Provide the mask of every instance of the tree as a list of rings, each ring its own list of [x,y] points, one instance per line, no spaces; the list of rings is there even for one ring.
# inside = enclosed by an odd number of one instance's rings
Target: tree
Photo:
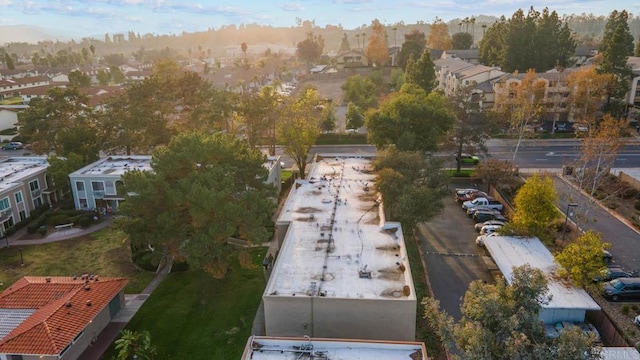
[[[343,52],[345,52],[351,50],[350,44],[349,43],[348,38],[346,33],[343,33],[343,36],[341,41],[340,50],[338,51]]]
[[[377,102],[376,89],[376,85],[371,79],[358,75],[348,76],[345,82],[341,87],[345,92],[344,101],[353,103],[359,107],[366,109],[376,106]]]
[[[515,209],[510,226],[517,230],[518,235],[527,235],[536,236],[544,240],[547,238],[545,231],[553,220],[557,218],[558,212],[556,205],[558,198],[552,179],[548,177],[541,178],[537,175],[528,178],[526,182],[518,191],[514,200]]]
[[[417,29],[413,29],[413,30],[405,35],[405,40],[402,45],[399,56],[398,66],[405,70],[406,65],[412,54],[414,58],[418,58],[423,52],[426,47],[426,38],[425,34]]]
[[[452,41],[452,48],[456,50],[461,49],[463,50],[470,49],[473,44],[473,37],[470,33],[464,32],[459,32],[454,34],[453,34],[451,39]]]
[[[496,110],[502,117],[504,121],[508,124],[510,131],[516,135],[516,145],[513,153],[512,162],[515,162],[521,142],[531,125],[539,120],[544,111],[544,103],[546,87],[546,83],[542,80],[538,79],[534,70],[529,70],[520,81],[506,81],[500,86],[504,88],[497,95],[496,103],[499,104]],[[513,76],[518,77],[517,71]]]
[[[151,337],[148,331],[138,332],[125,329],[121,331],[121,337],[115,341],[115,348],[118,352],[117,357],[118,360],[127,360],[133,358],[139,358],[142,360],[153,360],[157,352],[155,345],[152,345],[151,341]]]
[[[398,93],[392,94],[377,110],[368,112],[365,121],[368,131],[368,141],[380,149],[393,145],[400,151],[435,151],[444,135],[451,127],[455,117],[448,108],[444,96],[433,92],[428,94],[421,88],[412,84],[405,84]]]
[[[276,121],[278,117],[281,98],[274,88],[267,86],[262,88],[260,92],[256,93],[244,93],[240,98],[239,112],[242,118],[242,122],[244,126],[244,134],[250,146],[265,145],[275,146],[275,131]],[[274,154],[276,149],[272,149]]]
[[[435,85],[435,66],[431,58],[430,51],[428,50],[424,50],[419,59],[416,61],[411,57],[407,63],[405,73],[405,81],[409,84],[414,84],[420,87],[428,93],[434,89]]]
[[[366,54],[368,59],[376,66],[386,66],[389,62],[389,52],[384,26],[376,19],[372,21],[371,29],[372,27],[372,33],[369,39],[369,42],[366,48]]]
[[[320,124],[322,116],[322,111],[318,110],[319,101],[317,90],[310,88],[306,88],[299,96],[285,103],[276,131],[278,142],[284,147],[283,151],[293,159],[300,172],[300,176],[304,178],[306,171],[306,164],[310,149],[314,145],[319,134]]]
[[[97,74],[96,76],[99,83],[99,84],[104,86],[108,85],[111,78],[110,74],[106,71],[102,69],[100,69]]]
[[[15,69],[15,65],[13,59],[9,54],[5,52],[4,55],[4,62],[6,67],[11,70]]]
[[[448,32],[448,28],[447,24],[440,19],[436,17],[435,21],[430,27],[430,31],[426,41],[429,48],[431,49],[448,50],[452,49],[452,41],[450,36]]]
[[[581,235],[565,247],[560,253],[555,256],[556,261],[562,266],[561,275],[570,277],[575,285],[581,287],[587,287],[593,284],[593,279],[598,276],[605,267],[603,260],[603,249],[609,248],[610,244],[602,242],[601,234],[589,230]]]
[[[69,153],[66,157],[50,156],[46,159],[49,165],[47,169],[47,174],[53,181],[57,193],[63,198],[70,193],[71,189],[69,174],[70,174],[88,164],[83,161],[83,157],[74,153]]]
[[[388,218],[395,219],[402,222],[405,228],[410,229],[420,222],[427,221],[437,214],[443,206],[442,200],[446,193],[447,177],[439,170],[441,163],[435,158],[426,158],[422,152],[414,151],[398,151],[392,148],[386,150],[379,155],[374,163],[374,167],[378,173],[375,185],[376,189],[381,195]]]
[[[594,67],[583,67],[567,75],[567,87],[573,90],[569,93],[568,104],[572,117],[583,124],[588,125],[595,126],[596,112],[600,109],[602,101],[606,98],[607,91],[616,80],[614,75],[598,73]]]
[[[614,165],[617,157],[618,151],[624,146],[626,137],[629,133],[628,127],[625,120],[618,120],[609,114],[605,114],[603,120],[598,124],[591,127],[588,136],[583,139],[583,143],[581,149],[581,157],[577,164],[579,171],[577,175],[579,186],[593,197],[600,186],[608,180],[611,169]]]
[[[78,70],[73,70],[75,71],[70,72],[68,76],[69,80],[69,85],[73,87],[87,87],[91,86],[91,80],[89,76],[85,74],[84,74]]]
[[[247,58],[246,60],[247,49],[247,45],[244,41],[241,45],[241,50],[244,54],[244,59],[246,63]]]
[[[159,147],[153,151],[152,171],[129,171],[122,177],[125,184],[126,201],[119,208],[124,217],[119,222],[120,228],[129,236],[133,253],[142,249],[154,249],[152,255],[156,260],[163,256],[170,256],[185,260],[191,268],[205,270],[217,278],[225,277],[227,267],[227,259],[234,249],[226,245],[227,239],[232,236],[243,239],[249,243],[258,244],[268,240],[267,226],[272,215],[274,190],[272,186],[265,183],[268,175],[264,166],[265,156],[257,149],[250,148],[245,142],[223,133],[183,132],[174,137],[167,147]]]
[[[55,88],[48,91],[46,98],[38,98],[32,99],[28,108],[19,114],[20,133],[23,138],[28,139],[31,144],[33,152],[37,154],[47,154],[53,151],[60,156],[66,156],[70,153],[82,154],[85,164],[97,160],[100,144],[95,118],[91,109],[88,105],[88,98],[79,92],[77,88]]]
[[[478,152],[486,152],[486,147],[485,143],[488,138],[489,128],[490,124],[483,115],[480,105],[481,100],[478,94],[474,93],[477,84],[473,83],[468,85],[459,87],[456,90],[451,96],[447,98],[449,107],[455,115],[455,120],[451,129],[447,134],[446,141],[447,145],[452,146],[458,159],[457,164],[457,172],[460,172],[462,155],[464,153],[474,154]]]
[[[640,37],[636,42],[634,49],[634,56],[636,57],[640,57]]]
[[[307,64],[307,68],[310,68],[312,63],[317,62],[322,54],[324,46],[324,38],[320,35],[314,35],[312,31],[307,33],[307,38],[297,44],[296,55],[303,61]]]
[[[346,120],[346,125],[347,129],[358,129],[364,125],[364,115],[362,110],[356,105],[352,102],[349,102],[345,116]]]
[[[121,84],[125,82],[126,78],[125,74],[122,72],[118,66],[112,65],[109,69],[110,74],[112,79],[115,84]]]
[[[487,159],[479,163],[475,170],[476,176],[480,178],[492,186],[499,189],[506,189],[510,190],[518,185],[520,182],[518,175],[514,170],[517,167],[509,160]]]
[[[605,28],[600,48],[602,58],[597,68],[598,72],[610,74],[614,75],[617,81],[615,85],[608,90],[607,98],[607,102],[605,106],[606,111],[614,111],[621,115],[622,99],[629,89],[629,80],[632,73],[632,69],[627,63],[627,57],[633,54],[633,37],[630,32],[628,23],[629,19],[629,15],[626,10],[619,12],[615,9],[609,16]]]
[[[495,22],[486,30],[484,35],[479,44],[479,53],[482,63],[488,66],[499,66],[505,63],[504,55],[505,57],[505,43],[504,38],[509,25],[503,15],[500,20]]]
[[[510,279],[500,278],[496,285],[492,285],[477,281],[471,283],[466,293],[461,308],[463,317],[456,325],[451,317],[441,311],[437,300],[426,298],[422,302],[425,308],[424,316],[437,331],[444,343],[450,347],[455,344],[465,359],[483,360],[488,359],[504,360],[511,359],[554,359],[571,360],[576,359],[595,360],[600,358],[600,348],[595,344],[596,338],[586,336],[579,327],[563,331],[557,339],[546,337],[543,324],[539,318],[540,309],[552,299],[548,294],[548,281],[542,270],[533,268],[528,265],[514,268]]]

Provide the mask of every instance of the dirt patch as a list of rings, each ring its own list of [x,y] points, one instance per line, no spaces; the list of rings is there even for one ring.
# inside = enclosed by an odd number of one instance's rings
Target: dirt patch
[[[313,87],[317,89],[321,97],[326,99],[330,99],[337,103],[342,103],[344,98],[344,90],[341,89],[341,87],[345,82],[347,78],[330,78],[332,79],[312,80],[305,81],[305,82],[300,84],[300,87],[303,88],[308,85]]]
[[[320,209],[315,208],[311,207],[302,207],[297,209],[296,208],[295,212],[300,213],[315,213],[320,212]]]

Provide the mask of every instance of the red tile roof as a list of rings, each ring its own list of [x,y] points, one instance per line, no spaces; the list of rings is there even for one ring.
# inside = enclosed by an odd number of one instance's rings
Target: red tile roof
[[[0,353],[47,355],[58,355],[123,289],[128,280],[121,278],[96,278],[86,281],[79,277],[24,277],[15,283],[0,294],[0,309],[36,309],[36,311],[0,341]]]

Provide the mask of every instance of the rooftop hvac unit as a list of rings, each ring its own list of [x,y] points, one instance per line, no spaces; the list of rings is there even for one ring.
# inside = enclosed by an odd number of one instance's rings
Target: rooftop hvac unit
[[[359,271],[359,278],[363,278],[370,279],[372,278],[372,274],[371,270],[367,270],[367,265],[366,265],[361,269]]]

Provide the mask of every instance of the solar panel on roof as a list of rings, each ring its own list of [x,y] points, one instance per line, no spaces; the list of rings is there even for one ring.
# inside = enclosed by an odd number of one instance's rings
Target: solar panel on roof
[[[25,320],[31,316],[35,311],[35,309],[0,309],[0,340],[5,337]]]

